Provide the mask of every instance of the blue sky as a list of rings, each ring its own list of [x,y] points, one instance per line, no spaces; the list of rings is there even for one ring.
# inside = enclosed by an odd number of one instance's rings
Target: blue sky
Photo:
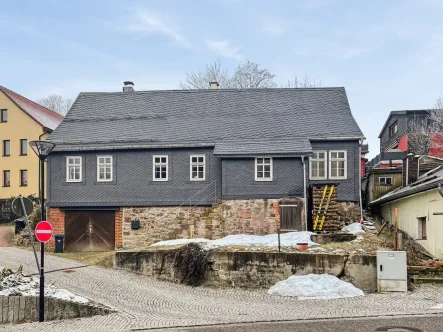
[[[33,99],[38,99],[52,93],[58,93],[74,99],[80,91],[120,91],[124,80],[133,80],[137,90],[178,88],[187,71],[197,70],[219,59],[226,68],[233,68],[247,58],[274,73],[279,85],[304,74],[321,81],[321,86],[342,86],[346,88],[352,111],[370,144],[371,157],[380,149],[377,137],[390,110],[429,108],[443,91],[443,23],[441,19],[443,0],[373,0],[369,1],[321,0],[264,1],[234,0],[178,1],[93,1],[50,1],[12,1],[0,0],[0,28],[1,33],[0,56],[0,84]]]

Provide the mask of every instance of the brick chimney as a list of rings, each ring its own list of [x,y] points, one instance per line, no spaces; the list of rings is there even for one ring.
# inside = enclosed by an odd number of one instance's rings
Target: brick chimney
[[[133,92],[134,90],[134,83],[130,81],[125,81],[124,83],[123,92]]]
[[[220,84],[216,81],[210,81],[209,84],[209,88],[212,89],[218,89],[219,85]]]

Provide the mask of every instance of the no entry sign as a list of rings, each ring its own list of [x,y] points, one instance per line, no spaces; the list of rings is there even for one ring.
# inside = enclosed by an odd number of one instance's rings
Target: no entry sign
[[[47,221],[40,221],[36,226],[35,231],[35,235],[37,239],[41,242],[45,243],[50,240],[51,237],[53,232],[52,227]]]

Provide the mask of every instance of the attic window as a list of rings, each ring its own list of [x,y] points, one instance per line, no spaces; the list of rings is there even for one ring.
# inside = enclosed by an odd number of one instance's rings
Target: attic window
[[[6,109],[2,109],[0,112],[0,122],[7,122],[7,116],[8,114]]]
[[[384,186],[392,186],[392,177],[380,177],[379,180],[379,185]]]
[[[394,124],[389,127],[389,137],[391,137],[395,135],[397,133],[398,129],[398,122],[395,122]]]

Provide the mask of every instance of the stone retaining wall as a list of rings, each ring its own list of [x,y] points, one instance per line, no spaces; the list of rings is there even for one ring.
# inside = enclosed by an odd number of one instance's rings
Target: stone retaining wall
[[[0,323],[16,323],[38,321],[39,311],[39,297],[27,296],[0,296]],[[96,315],[103,315],[109,313],[109,309],[85,304],[71,302],[49,297],[45,297],[45,321],[67,319],[85,317],[90,317]]]
[[[257,199],[253,200],[235,200],[221,201],[212,207],[167,207],[123,208],[123,247],[127,249],[145,247],[155,242],[171,239],[198,237],[213,239],[221,238],[231,234],[249,234],[262,235],[276,233],[280,215],[279,200],[275,199],[270,200]],[[132,220],[140,220],[140,229],[131,229]]]
[[[321,274],[326,273],[334,275],[344,280],[352,282],[355,286],[366,292],[377,292],[376,267],[376,255],[344,255],[301,253],[269,253],[247,252],[211,252],[209,256],[209,264],[204,285],[231,287],[268,288],[277,282],[286,279],[292,275]],[[179,282],[174,274],[174,256],[167,250],[144,252],[116,252],[114,267],[147,275],[170,281]]]

